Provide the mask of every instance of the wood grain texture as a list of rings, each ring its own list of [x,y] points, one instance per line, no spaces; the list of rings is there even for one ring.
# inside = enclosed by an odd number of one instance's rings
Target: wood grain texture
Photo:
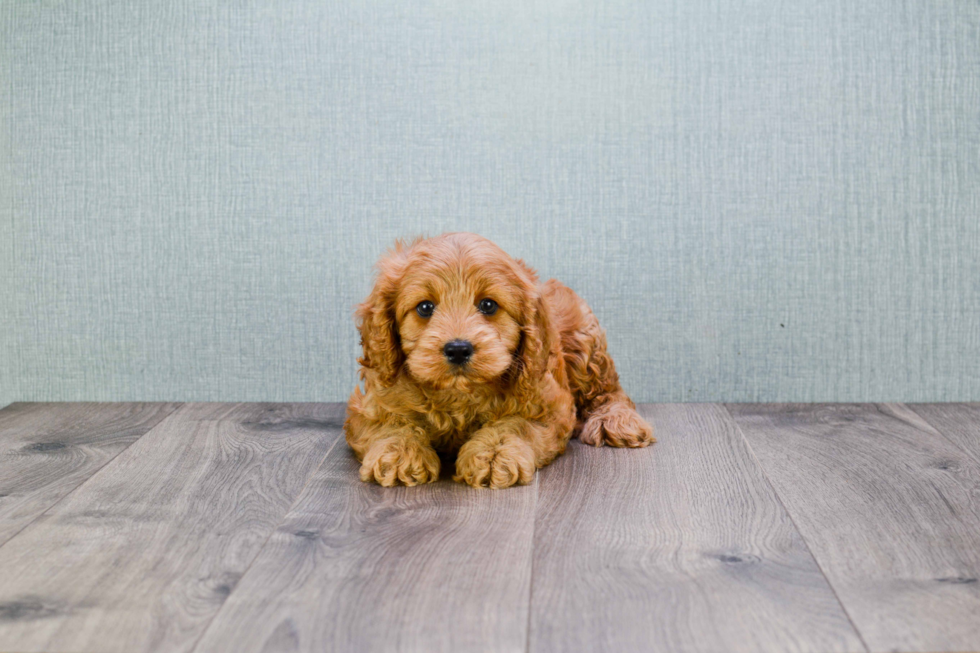
[[[911,410],[900,404],[876,405],[732,405],[728,407],[865,641],[875,651],[980,651],[980,475],[980,466]]]
[[[0,548],[0,650],[35,651],[187,651],[193,646],[341,432],[342,406],[321,404],[292,405],[246,404],[237,406],[186,406],[140,439],[58,505]]]
[[[641,406],[641,411],[656,427],[659,443],[645,450],[593,449],[573,441],[568,454],[540,473],[531,613],[530,651],[861,651],[863,646],[796,529],[770,488],[727,412],[719,404]]]
[[[0,546],[45,511],[73,490],[180,406],[174,403],[67,403],[45,404],[17,403],[0,410]]]
[[[909,407],[928,422],[943,435],[980,463],[980,403],[966,403],[944,404],[933,403],[931,404],[911,404]]]
[[[358,463],[346,447],[338,445],[314,477],[295,506],[236,589],[196,649],[201,652],[300,651],[521,651],[525,646],[536,486],[531,485],[498,491],[478,490],[445,479],[437,483],[409,488],[384,488],[358,481]]]

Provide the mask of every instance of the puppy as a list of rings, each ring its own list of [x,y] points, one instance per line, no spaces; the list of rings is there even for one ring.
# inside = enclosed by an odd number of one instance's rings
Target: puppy
[[[360,479],[388,486],[433,482],[440,476],[440,455],[455,456],[455,480],[477,487],[501,488],[531,482],[536,471],[562,453],[572,435],[593,446],[643,447],[655,441],[651,426],[640,417],[620,385],[601,327],[585,301],[555,279],[540,285],[535,272],[483,237],[465,233],[452,233],[406,245],[400,242],[379,261],[375,287],[356,312],[364,355],[358,359],[364,390],[356,386],[350,398],[344,428],[348,444],[361,462]]]

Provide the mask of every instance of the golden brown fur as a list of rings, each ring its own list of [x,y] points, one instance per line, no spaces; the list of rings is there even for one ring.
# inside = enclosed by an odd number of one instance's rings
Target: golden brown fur
[[[378,276],[372,293],[357,309],[363,352],[360,362],[364,391],[357,386],[350,397],[345,428],[347,441],[361,462],[360,478],[385,485],[413,485],[437,480],[441,468],[439,453],[456,456],[454,479],[478,487],[503,487],[531,482],[534,473],[564,451],[569,438],[576,432],[581,441],[597,446],[640,447],[653,443],[652,428],[635,412],[635,406],[622,389],[603,332],[588,305],[571,290],[554,279],[540,285],[534,271],[480,235],[455,233],[405,244],[399,242],[378,264]],[[442,350],[446,342],[463,339],[473,344],[472,358],[462,366],[451,364]],[[478,310],[482,299],[493,299],[499,306],[492,315]],[[417,311],[421,302],[433,302],[435,309],[427,318]]]

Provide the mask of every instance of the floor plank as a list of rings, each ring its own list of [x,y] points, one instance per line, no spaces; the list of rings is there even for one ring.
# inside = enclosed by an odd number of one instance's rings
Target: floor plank
[[[246,404],[235,406],[187,405],[137,441],[65,499],[0,548],[0,650],[35,651],[187,651],[196,642],[339,435],[344,409],[337,404]]]
[[[536,487],[532,485],[501,490],[478,490],[444,479],[430,485],[408,488],[386,488],[358,481],[358,463],[345,445],[335,448],[219,614],[197,648],[200,653],[266,651],[522,651],[525,646]]]
[[[568,454],[540,473],[532,588],[530,647],[531,652],[590,650],[627,651],[860,651],[864,648],[833,593],[723,407],[710,404],[641,405],[641,410],[657,430],[658,444],[643,450],[596,449],[573,442]]]
[[[941,404],[933,403],[931,404],[910,404],[910,408],[923,418],[942,434],[980,463],[980,403],[953,403]]]
[[[732,405],[728,407],[865,641],[875,651],[959,651],[980,650],[980,467],[906,406],[891,405]]]
[[[140,437],[178,408],[178,403],[16,403],[0,411],[0,546],[45,511],[77,487]]]

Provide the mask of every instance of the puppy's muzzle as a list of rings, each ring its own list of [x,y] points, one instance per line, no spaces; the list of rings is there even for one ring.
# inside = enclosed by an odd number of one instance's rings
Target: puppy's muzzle
[[[473,346],[470,342],[461,340],[454,340],[444,345],[444,353],[448,361],[454,365],[463,365],[470,359],[473,353]]]

